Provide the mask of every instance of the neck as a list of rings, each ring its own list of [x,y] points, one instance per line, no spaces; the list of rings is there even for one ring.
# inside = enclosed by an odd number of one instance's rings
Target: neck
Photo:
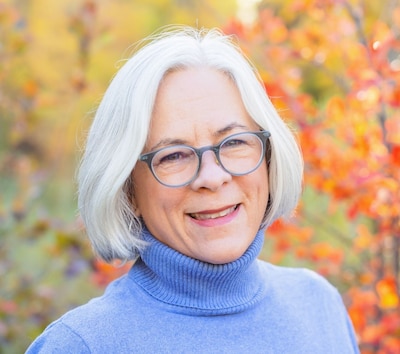
[[[133,267],[130,275],[144,290],[155,298],[165,303],[181,308],[185,313],[192,312],[203,314],[225,314],[240,311],[256,302],[261,294],[263,288],[256,259],[263,245],[264,237],[264,229],[257,233],[253,242],[244,254],[235,261],[224,264],[210,264],[188,257],[165,245],[153,237],[148,231],[144,231],[143,238],[149,245],[141,254],[140,258]]]

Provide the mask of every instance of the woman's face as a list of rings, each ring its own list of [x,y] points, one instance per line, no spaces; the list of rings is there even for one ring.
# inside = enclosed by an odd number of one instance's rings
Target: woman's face
[[[214,264],[222,264],[236,260],[244,253],[252,242],[260,226],[267,205],[269,192],[266,161],[264,161],[257,170],[245,176],[232,176],[219,166],[212,151],[207,151],[203,155],[200,171],[196,179],[186,186],[175,188],[166,187],[157,181],[146,164],[142,162],[137,163],[133,173],[135,195],[136,215],[141,215],[149,231],[160,241],[174,249],[190,257]],[[260,130],[258,126],[248,115],[243,105],[239,92],[227,75],[211,69],[197,68],[169,73],[161,84],[156,99],[149,135],[144,152],[148,152],[167,146],[177,144],[186,144],[197,148],[216,144],[226,137],[235,133]]]

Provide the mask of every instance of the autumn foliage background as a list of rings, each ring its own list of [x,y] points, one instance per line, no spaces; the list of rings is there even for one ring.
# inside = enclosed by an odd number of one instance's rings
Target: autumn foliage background
[[[399,0],[266,0],[258,2],[255,20],[249,23],[238,15],[236,1],[153,0],[141,1],[118,0],[0,1],[0,353],[20,353],[53,320],[69,309],[101,294],[106,284],[127,270],[100,263],[94,258],[76,214],[74,173],[93,112],[112,76],[130,53],[129,46],[162,25],[174,23],[223,28],[225,32],[235,34],[241,46],[259,69],[267,91],[282,117],[296,130],[305,158],[304,194],[295,219],[275,223],[266,233],[266,243],[261,258],[277,264],[312,268],[327,277],[341,292],[356,330],[361,353],[400,353],[399,279],[400,269],[400,6]]]

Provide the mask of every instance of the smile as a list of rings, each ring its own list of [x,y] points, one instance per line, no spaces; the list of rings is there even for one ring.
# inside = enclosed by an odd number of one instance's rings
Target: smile
[[[236,205],[231,207],[217,212],[211,213],[193,213],[189,214],[191,217],[197,220],[205,220],[214,219],[226,216],[230,214],[237,209],[238,205]]]

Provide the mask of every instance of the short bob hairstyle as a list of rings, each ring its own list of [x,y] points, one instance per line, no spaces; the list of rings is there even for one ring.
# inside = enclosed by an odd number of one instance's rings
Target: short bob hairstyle
[[[212,68],[228,75],[239,90],[245,107],[250,116],[263,129],[270,131],[269,187],[270,199],[263,221],[259,228],[268,226],[279,217],[289,217],[296,206],[301,193],[303,173],[303,160],[295,138],[291,131],[279,116],[268,97],[259,75],[253,65],[249,62],[230,36],[226,36],[217,29],[206,30],[182,26],[174,26],[148,38],[130,59],[128,59],[112,80],[98,108],[88,135],[87,143],[78,174],[79,191],[78,204],[80,213],[95,252],[107,262],[117,259],[124,261],[136,259],[144,243],[141,238],[142,220],[134,215],[134,192],[131,183],[131,174],[145,145],[149,130],[155,98],[161,82],[169,72],[186,68],[201,67]]]

